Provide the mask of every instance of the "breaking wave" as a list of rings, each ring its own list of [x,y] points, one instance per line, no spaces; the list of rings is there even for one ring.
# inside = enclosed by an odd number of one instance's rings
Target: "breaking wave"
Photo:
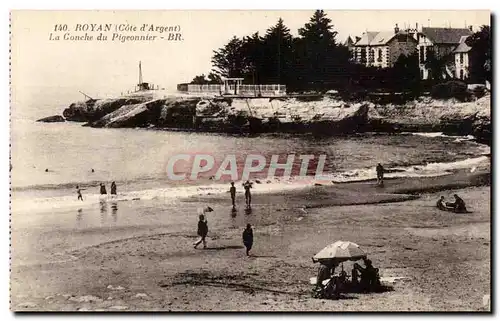
[[[191,197],[213,195],[228,193],[229,188],[227,183],[214,183],[203,185],[179,186],[172,186],[161,188],[153,188],[124,192],[112,197],[89,193],[83,193],[84,201],[78,201],[75,192],[62,196],[32,198],[28,197],[13,197],[11,205],[13,212],[34,212],[57,211],[95,206],[100,203],[138,201],[158,201],[164,204],[174,203],[184,198]],[[304,179],[296,177],[285,178],[275,177],[270,179],[254,180],[253,189],[254,194],[277,192],[308,187],[318,183],[323,185],[352,182],[367,181],[376,179],[376,173],[375,168],[361,168],[346,171],[326,174],[320,178],[310,177]],[[388,178],[431,177],[448,175],[458,170],[465,170],[473,172],[480,168],[489,168],[491,160],[487,155],[458,161],[406,166],[398,166],[387,168],[384,176]],[[237,187],[241,191],[241,182],[236,182]]]

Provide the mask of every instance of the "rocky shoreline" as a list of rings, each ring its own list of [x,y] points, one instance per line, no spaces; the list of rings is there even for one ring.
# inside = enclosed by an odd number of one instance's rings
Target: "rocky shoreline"
[[[471,102],[458,102],[454,100],[436,100],[429,98],[420,98],[402,105],[365,102],[349,103],[330,96],[259,98],[224,97],[216,98],[189,96],[156,97],[150,94],[145,94],[112,99],[92,100],[74,103],[64,110],[63,117],[52,116],[38,121],[68,121],[85,122],[84,126],[99,128],[155,128],[160,129],[251,134],[279,132],[294,133],[306,133],[316,135],[342,135],[364,132],[398,133],[403,132],[442,132],[448,135],[472,135],[481,143],[490,144],[492,136],[491,129],[490,94]]]

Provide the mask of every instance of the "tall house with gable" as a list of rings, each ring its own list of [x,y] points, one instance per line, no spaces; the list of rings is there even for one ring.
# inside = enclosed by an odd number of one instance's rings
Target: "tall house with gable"
[[[392,67],[401,55],[409,56],[415,52],[417,46],[416,29],[412,29],[400,30],[396,23],[394,31],[371,32],[369,31],[365,32],[353,45],[353,60],[361,64],[368,66],[384,68]]]
[[[470,49],[465,43],[465,39],[473,34],[472,27],[466,28],[439,28],[423,27],[421,32],[417,33],[419,62],[420,72],[421,79],[428,79],[432,77],[430,68],[427,63],[429,57],[433,54],[438,59],[444,61],[443,76],[446,78],[458,78],[465,79],[468,74],[468,53]]]

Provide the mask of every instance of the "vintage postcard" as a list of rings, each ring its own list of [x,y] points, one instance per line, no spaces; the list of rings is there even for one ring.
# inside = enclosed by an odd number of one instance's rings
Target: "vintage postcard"
[[[490,11],[352,11],[330,10],[277,11],[14,11],[10,12],[11,114],[11,311],[341,311],[462,311],[491,312],[491,107],[492,47]]]

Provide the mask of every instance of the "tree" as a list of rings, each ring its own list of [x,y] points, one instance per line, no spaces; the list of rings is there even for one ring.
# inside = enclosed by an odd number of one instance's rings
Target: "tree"
[[[258,32],[256,32],[250,36],[245,37],[243,40],[242,55],[244,56],[246,69],[245,74],[249,82],[257,84],[261,83],[260,76],[265,74],[264,67],[265,54],[264,51],[264,43]]]
[[[418,90],[420,77],[419,60],[418,55],[416,52],[408,56],[404,55],[400,55],[398,59],[394,64],[391,71],[391,87],[396,88],[401,90],[405,90],[409,89],[413,91]]]
[[[296,43],[296,49],[294,57],[295,65],[302,65],[302,68],[298,68],[299,73],[297,76],[301,79],[308,85],[316,88],[325,84],[327,88],[329,83],[335,82],[340,77],[346,76],[345,66],[349,64],[350,55],[348,50],[342,46],[338,46],[335,39],[337,32],[332,30],[331,20],[326,15],[323,10],[316,10],[308,23],[298,30],[300,38]]]
[[[481,82],[487,80],[491,82],[492,78],[491,65],[491,33],[490,26],[483,25],[478,32],[475,33],[466,40],[466,44],[471,47],[469,54],[470,63],[469,66],[469,75],[472,81]]]
[[[242,51],[243,41],[235,36],[224,46],[224,47],[214,51],[214,54],[211,60],[213,65],[213,72],[220,76],[227,77],[241,77],[245,68],[244,56],[242,55]]]
[[[206,84],[207,82],[206,78],[204,74],[196,76],[195,76],[191,82],[189,83],[194,84]]]
[[[292,55],[292,44],[293,38],[288,27],[285,26],[283,19],[279,18],[278,22],[272,27],[268,28],[262,42],[263,56],[261,62],[261,78],[268,83],[282,83],[286,84],[290,78]]]
[[[442,57],[438,57],[432,49],[426,53],[427,58],[425,61],[425,67],[430,70],[431,78],[436,82],[438,82],[446,77],[447,74],[445,69],[447,64],[450,60],[451,55],[446,55]],[[445,75],[445,77],[442,76]]]

